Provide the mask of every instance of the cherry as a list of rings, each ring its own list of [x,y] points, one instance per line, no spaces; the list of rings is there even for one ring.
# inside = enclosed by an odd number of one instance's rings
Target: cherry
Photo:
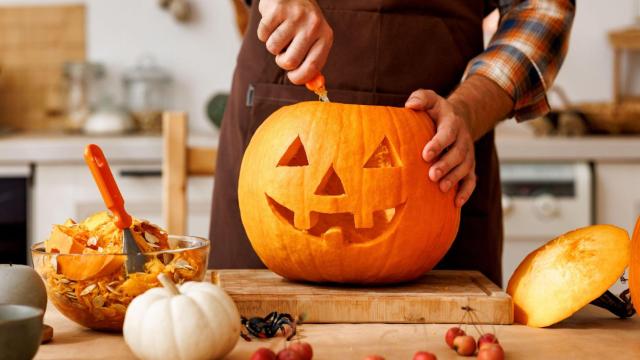
[[[474,354],[476,349],[476,341],[472,336],[464,335],[463,336],[459,336],[454,339],[454,349],[459,355],[466,356],[470,356]]]
[[[478,352],[477,359],[484,360],[504,360],[504,351],[500,344],[496,343],[484,343],[482,347]]]
[[[449,329],[448,329],[445,335],[445,341],[450,348],[454,349],[454,339],[459,336],[463,336],[466,335],[465,331],[458,327],[453,327]]]
[[[294,351],[301,355],[302,359],[303,360],[311,360],[313,357],[313,350],[310,344],[305,342],[296,342],[289,345],[289,349]]]
[[[499,344],[499,342],[497,338],[494,334],[490,333],[486,333],[481,336],[480,337],[477,342],[477,348],[481,350],[483,346],[487,344]]]
[[[437,357],[432,353],[424,351],[419,351],[415,353],[413,357],[413,360],[437,360]]]
[[[270,349],[262,347],[258,349],[254,352],[250,358],[250,360],[276,360],[276,354]]]

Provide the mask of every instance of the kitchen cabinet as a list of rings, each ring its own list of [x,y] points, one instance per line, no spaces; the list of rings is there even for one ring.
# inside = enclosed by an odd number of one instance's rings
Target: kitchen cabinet
[[[68,218],[80,220],[94,213],[105,209],[101,196],[87,167],[82,164],[52,164],[37,165],[34,172],[32,204],[31,242],[43,241],[49,234],[52,224],[62,223]],[[162,216],[162,197],[160,164],[146,164],[112,163],[111,168],[125,201],[126,210],[135,217],[148,220],[164,227]],[[195,236],[208,237],[213,178],[209,177],[191,177],[188,182],[188,222],[187,234]]]

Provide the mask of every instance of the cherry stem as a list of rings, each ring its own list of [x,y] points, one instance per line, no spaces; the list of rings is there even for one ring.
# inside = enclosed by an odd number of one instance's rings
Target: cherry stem
[[[157,277],[157,278],[164,288],[165,288],[170,291],[171,294],[175,296],[176,295],[180,295],[180,291],[179,290],[175,284],[166,274],[162,273],[160,273]]]

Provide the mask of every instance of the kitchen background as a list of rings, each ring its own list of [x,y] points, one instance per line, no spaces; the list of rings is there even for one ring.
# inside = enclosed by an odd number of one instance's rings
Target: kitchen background
[[[191,16],[180,22],[172,13],[185,9],[163,9],[157,0],[90,0],[73,2],[52,0],[0,1],[0,234],[0,262],[27,262],[27,245],[46,238],[52,224],[62,222],[68,217],[81,218],[104,207],[81,157],[83,146],[91,141],[100,144],[108,155],[131,214],[162,224],[161,167],[163,142],[153,119],[157,110],[176,109],[189,113],[189,144],[215,147],[218,130],[209,117],[218,117],[220,96],[210,101],[216,95],[228,91],[240,40],[233,0],[187,0]],[[503,174],[506,241],[504,258],[506,278],[524,255],[547,240],[567,230],[592,223],[613,223],[631,230],[636,216],[640,214],[640,190],[635,179],[640,178],[640,140],[632,135],[617,133],[637,131],[632,128],[615,127],[621,117],[640,116],[632,101],[621,104],[613,117],[614,52],[608,33],[632,26],[640,13],[638,1],[628,0],[608,1],[579,0],[569,53],[555,85],[560,90],[549,95],[554,108],[581,110],[558,113],[559,135],[535,136],[554,132],[552,122],[543,120],[519,125],[510,120],[499,127],[498,142]],[[212,181],[208,177],[190,178],[188,233],[207,237]],[[62,66],[53,67],[48,62],[68,55],[69,60],[86,60],[101,66],[67,68],[68,74],[100,78],[93,86],[102,90],[93,94],[93,117],[83,113],[83,81],[64,80]],[[632,55],[622,63],[620,89],[629,94],[640,94],[637,84],[639,62]],[[123,120],[121,108],[127,104],[144,121],[137,125],[149,131],[123,135],[104,134],[126,129],[133,123]],[[76,96],[76,121],[69,121],[68,97]],[[80,5],[75,7],[44,11],[40,6]],[[632,46],[636,35],[633,31],[620,42]],[[581,134],[590,129],[614,134],[567,136]],[[18,22],[25,33],[3,31]],[[82,126],[92,134],[65,130]],[[18,72],[23,68],[39,67],[38,71]],[[590,116],[591,122],[581,121],[583,112]],[[60,81],[40,81],[53,75]],[[44,32],[34,38],[34,28]],[[142,62],[147,68],[135,68]],[[152,96],[140,97],[148,91]]]

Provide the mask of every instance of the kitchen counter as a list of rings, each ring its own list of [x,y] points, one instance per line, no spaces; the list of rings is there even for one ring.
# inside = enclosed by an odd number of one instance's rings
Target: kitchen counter
[[[19,133],[10,135],[0,136],[0,164],[56,163],[83,163],[82,155],[85,145],[92,143],[99,144],[112,162],[160,163],[162,158],[162,139],[160,135],[143,135],[137,134],[113,136],[99,136],[73,135],[58,133]],[[189,136],[189,146],[195,146],[216,147],[218,143],[217,135],[198,135]]]
[[[81,155],[85,144],[96,143],[102,147],[112,161],[129,162],[141,162],[160,163],[162,154],[162,138],[158,135],[94,136],[43,133],[19,133],[19,134],[0,136],[0,164],[51,163],[82,163]],[[496,142],[499,156],[502,161],[572,161],[576,160],[597,161],[640,161],[640,136],[591,136],[574,138],[560,137],[534,137],[530,135],[497,133]],[[194,146],[216,147],[218,143],[218,136],[213,134],[192,134],[189,138],[189,145]]]
[[[594,161],[640,161],[640,136],[606,136],[564,137],[541,137],[506,135],[499,135],[495,138],[500,161],[573,161],[577,160]]]
[[[548,329],[529,328],[521,325],[485,326],[486,331],[494,331],[503,345],[508,359],[604,359],[612,357],[616,359],[640,359],[640,343],[637,338],[640,331],[640,318],[621,320],[601,309],[589,306],[568,319]],[[362,360],[367,354],[381,354],[388,360],[399,359],[410,359],[417,350],[429,350],[435,353],[439,359],[462,359],[444,344],[444,332],[452,325],[366,324],[307,324],[299,327],[302,339],[312,344],[314,349],[314,359]],[[65,318],[49,303],[44,322],[54,327],[54,341],[41,346],[35,359],[135,359],[120,334],[101,333],[85,329]],[[246,342],[242,338],[227,359],[247,360],[254,350],[260,347],[270,347],[277,350],[283,347],[282,337],[270,340]]]

